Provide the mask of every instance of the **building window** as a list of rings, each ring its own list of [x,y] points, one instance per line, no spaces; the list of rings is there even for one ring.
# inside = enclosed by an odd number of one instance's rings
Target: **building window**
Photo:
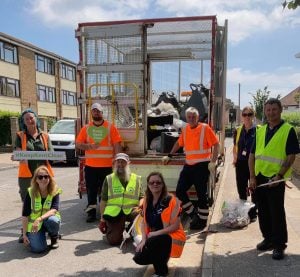
[[[55,74],[54,65],[54,60],[40,55],[37,55],[36,53],[35,57],[36,69],[37,71],[53,75]]]
[[[17,47],[11,44],[0,41],[0,59],[4,61],[16,64],[18,64],[18,54]]]
[[[17,80],[5,77],[0,76],[0,95],[4,96],[15,97],[20,97],[19,84],[19,80]]]
[[[74,81],[76,80],[75,76],[75,72],[76,72],[74,67],[67,65],[63,63],[62,62],[60,67],[61,71],[61,78],[69,80]]]
[[[37,92],[38,100],[44,102],[49,102],[54,103],[56,102],[55,97],[55,88],[51,87],[49,87],[42,85],[37,85]]]
[[[64,90],[62,90],[62,104],[67,105],[76,106],[76,93]]]

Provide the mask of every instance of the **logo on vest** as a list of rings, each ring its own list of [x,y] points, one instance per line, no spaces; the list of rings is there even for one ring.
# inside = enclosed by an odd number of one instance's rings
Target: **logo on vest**
[[[107,136],[108,132],[108,129],[102,126],[98,127],[94,126],[89,126],[87,132],[90,138],[91,137],[95,142],[96,143],[101,143],[103,139]]]

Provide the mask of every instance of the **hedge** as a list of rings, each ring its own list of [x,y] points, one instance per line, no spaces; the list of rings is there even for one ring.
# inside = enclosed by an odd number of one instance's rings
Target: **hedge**
[[[11,133],[10,122],[10,117],[16,117],[20,116],[20,113],[4,111],[0,111],[0,128],[1,132],[0,141],[0,146],[7,145],[7,144],[11,145],[12,143]]]

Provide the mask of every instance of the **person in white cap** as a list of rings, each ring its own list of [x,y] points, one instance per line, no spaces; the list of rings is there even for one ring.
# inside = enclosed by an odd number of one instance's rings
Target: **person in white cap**
[[[104,181],[101,197],[100,208],[101,218],[98,226],[101,232],[106,235],[107,240],[110,245],[118,245],[122,242],[123,236],[123,232],[125,228],[125,221],[132,223],[139,212],[143,202],[144,193],[141,180],[141,176],[131,173],[129,165],[130,163],[129,156],[124,153],[118,153],[115,157],[113,173],[107,176]]]
[[[85,151],[85,179],[87,190],[88,205],[87,206],[86,211],[88,215],[86,221],[89,222],[94,222],[96,219],[96,209],[98,193],[101,193],[102,184],[106,176],[112,172],[112,166],[114,155],[121,151],[121,137],[117,129],[114,125],[103,118],[103,107],[98,103],[94,103],[91,107],[92,122],[82,127],[76,139],[76,146],[77,148]]]

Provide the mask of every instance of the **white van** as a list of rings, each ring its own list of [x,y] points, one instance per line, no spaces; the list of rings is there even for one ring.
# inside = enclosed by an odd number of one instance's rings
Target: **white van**
[[[75,120],[71,119],[63,119],[58,121],[53,125],[48,134],[54,149],[54,151],[65,151],[66,155],[66,161],[68,162],[77,163],[77,158],[75,148]]]

